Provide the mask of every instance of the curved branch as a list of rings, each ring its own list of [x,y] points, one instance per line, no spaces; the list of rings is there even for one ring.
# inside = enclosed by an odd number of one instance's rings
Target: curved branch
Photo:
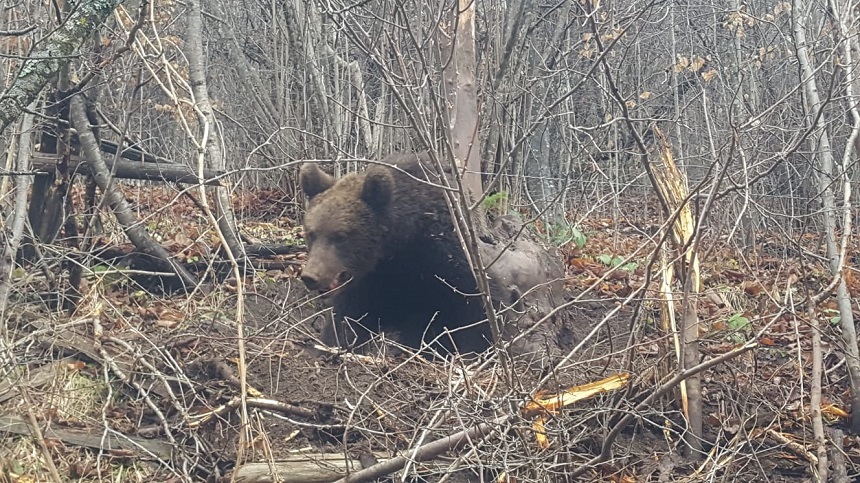
[[[98,143],[88,122],[83,101],[80,96],[75,95],[70,101],[70,118],[78,134],[85,157],[91,169],[97,185],[104,195],[118,221],[133,244],[145,254],[152,256],[161,261],[180,277],[185,286],[185,290],[190,290],[198,284],[197,279],[181,265],[171,260],[168,252],[161,246],[154,241],[141,224],[137,222],[127,201],[117,187],[98,148]]]

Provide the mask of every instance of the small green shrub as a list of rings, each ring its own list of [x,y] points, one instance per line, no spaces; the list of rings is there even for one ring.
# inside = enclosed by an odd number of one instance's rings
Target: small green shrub
[[[610,255],[606,254],[602,254],[597,257],[597,260],[604,264],[610,267],[618,267],[622,270],[626,271],[631,272],[635,271],[639,264],[635,262],[629,262],[621,266],[620,266],[624,260],[622,257],[614,257]]]
[[[587,241],[587,236],[574,226],[567,223],[565,220],[556,222],[548,222],[546,225],[548,241],[556,246],[562,246],[572,242],[580,249],[584,247]]]
[[[728,318],[726,325],[733,332],[730,336],[731,340],[736,343],[743,343],[746,337],[752,329],[751,321],[741,313],[737,313]]]
[[[484,208],[490,213],[494,215],[503,215],[507,213],[508,209],[508,193],[505,191],[500,191],[487,196],[483,201]]]

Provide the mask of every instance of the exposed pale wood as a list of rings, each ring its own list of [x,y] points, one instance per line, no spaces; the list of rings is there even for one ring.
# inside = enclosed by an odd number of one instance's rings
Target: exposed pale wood
[[[360,461],[356,459],[345,459],[343,454],[302,454],[292,458],[282,459],[273,463],[277,478],[268,463],[247,463],[236,470],[234,481],[238,483],[327,483],[335,481],[346,475],[347,469],[354,472],[362,468]]]

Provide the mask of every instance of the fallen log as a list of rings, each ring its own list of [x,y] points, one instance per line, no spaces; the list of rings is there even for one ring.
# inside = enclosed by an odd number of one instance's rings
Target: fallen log
[[[21,397],[20,389],[37,389],[50,383],[56,379],[59,370],[65,365],[75,361],[71,358],[64,358],[64,359],[46,364],[34,370],[26,377],[20,377],[10,378],[4,381],[0,381],[0,404],[14,397]]]
[[[236,483],[329,483],[341,478],[349,472],[355,472],[362,469],[363,465],[359,459],[345,458],[343,454],[299,454],[293,457],[283,458],[271,463],[247,463],[234,470],[233,478]],[[384,455],[380,454],[374,457],[384,461]],[[230,481],[230,477],[225,477],[222,481]]]
[[[41,428],[45,440],[55,439],[63,442],[64,444],[111,451],[122,450],[147,457],[154,456],[163,460],[169,460],[175,447],[163,442],[125,435],[119,436],[113,431],[105,432],[103,428],[84,430],[86,429],[67,428],[52,424]],[[0,433],[8,433],[29,437],[32,433],[32,429],[27,421],[13,416],[0,416]]]
[[[133,179],[162,182],[173,182],[191,184],[195,184],[199,182],[196,171],[188,166],[177,164],[136,162],[123,159],[115,160],[111,158],[104,160],[108,170],[114,173],[112,177],[122,179]],[[35,171],[43,173],[52,173],[56,168],[56,158],[54,154],[49,156],[37,154],[32,158],[32,165]],[[91,166],[79,156],[72,156],[69,167],[70,171],[85,175],[94,174]],[[225,173],[219,171],[204,169],[203,174],[203,184],[211,186],[223,186],[218,178]]]
[[[250,244],[245,246],[245,253],[248,255],[253,255],[265,257],[277,255],[293,254],[305,252],[307,249],[305,246],[293,245],[261,244]]]
[[[493,424],[483,423],[465,430],[441,438],[422,445],[396,457],[374,464],[335,481],[339,483],[355,483],[368,482],[400,470],[407,465],[410,461],[419,463],[431,460],[448,451],[455,450],[468,443],[474,444],[484,439],[494,432],[496,424],[503,423],[511,419],[510,415],[496,419]]]
[[[176,162],[169,159],[156,156],[144,152],[138,148],[133,146],[123,146],[120,155],[123,159],[148,163],[177,164]],[[106,140],[99,140],[99,146],[102,151],[114,155],[120,150],[120,146],[116,143]],[[77,138],[73,139],[73,143],[77,141]]]

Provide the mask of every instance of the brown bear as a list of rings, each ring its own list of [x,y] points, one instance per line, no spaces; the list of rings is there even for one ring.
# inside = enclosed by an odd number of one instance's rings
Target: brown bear
[[[331,298],[335,324],[327,324],[322,337],[325,344],[356,348],[368,340],[374,332],[382,332],[401,343],[415,349],[429,348],[446,352],[481,352],[492,344],[492,338],[474,276],[456,233],[433,163],[427,153],[394,155],[358,174],[350,174],[337,180],[312,163],[302,165],[299,182],[308,202],[304,225],[308,254],[301,278],[307,288]],[[551,278],[560,279],[561,270],[533,270],[523,265],[524,257],[541,263],[541,257],[522,256],[530,250],[521,251],[519,255],[504,256],[490,273],[497,307],[514,306],[522,313],[524,305],[518,297]],[[491,261],[499,252],[501,243],[486,242],[491,237],[482,237],[481,250]],[[538,336],[543,341],[548,332],[544,330]],[[519,332],[519,328],[511,328],[511,336]],[[531,343],[528,350],[541,351]]]

